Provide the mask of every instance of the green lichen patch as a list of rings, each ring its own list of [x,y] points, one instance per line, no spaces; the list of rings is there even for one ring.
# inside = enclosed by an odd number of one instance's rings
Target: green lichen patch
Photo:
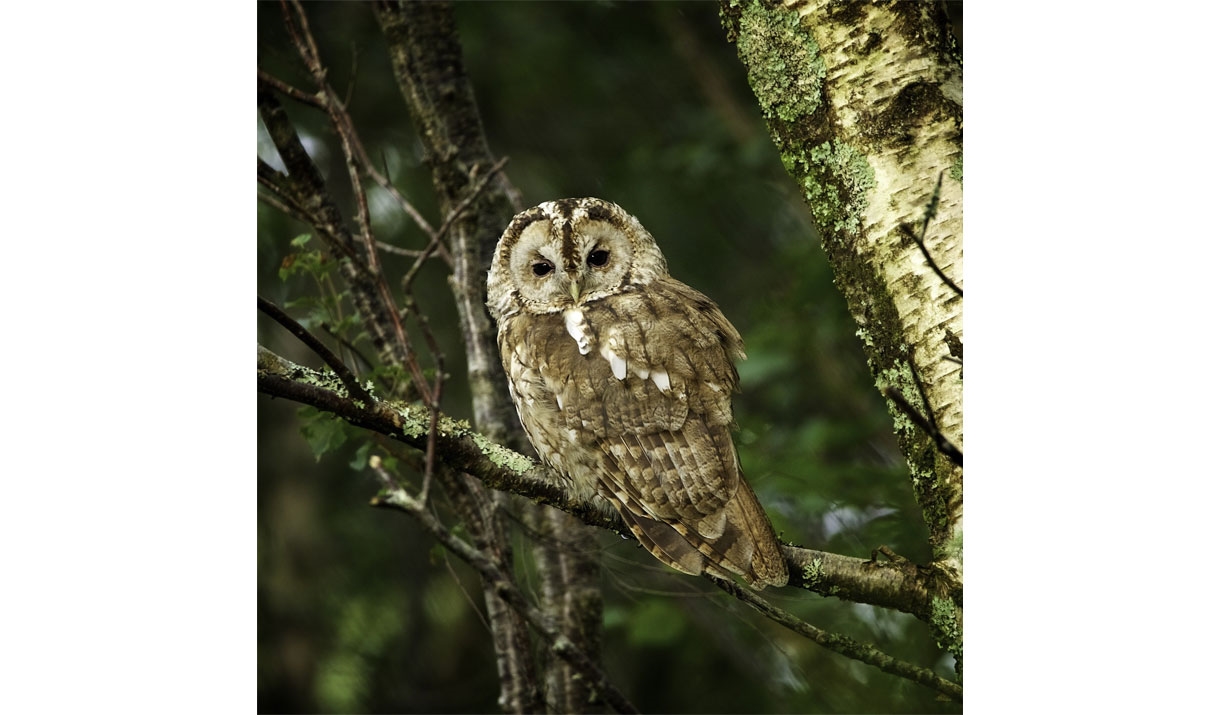
[[[934,555],[934,559],[947,559],[956,561],[960,563],[963,558],[963,535],[961,531],[956,531],[949,540],[948,539]]]
[[[821,559],[816,558],[812,561],[804,565],[802,572],[802,576],[805,584],[811,586],[815,584],[823,575],[822,563]]]
[[[430,425],[430,418],[426,410],[418,410],[408,406],[402,406],[397,409],[397,413],[400,418],[402,432],[404,437],[413,438],[423,437],[428,434]]]
[[[758,99],[764,116],[791,122],[816,112],[821,104],[822,81],[826,75],[826,66],[808,32],[803,31],[799,14],[781,6],[771,7],[756,1],[742,9],[738,39],[738,51],[747,69],[748,80]]]
[[[875,173],[865,156],[846,143],[837,140],[833,142],[826,141],[808,151],[788,152],[780,154],[785,167],[800,184],[811,207],[812,216],[824,233],[843,233],[855,235],[861,227],[861,218],[868,203],[868,192],[876,186]]]
[[[930,624],[937,641],[938,647],[949,650],[960,660],[962,655],[962,634],[957,614],[957,608],[951,600],[942,598],[933,598]]]
[[[518,474],[522,474],[532,468],[533,462],[527,457],[491,441],[477,432],[471,432],[470,435],[480,450],[493,464],[512,471]]]

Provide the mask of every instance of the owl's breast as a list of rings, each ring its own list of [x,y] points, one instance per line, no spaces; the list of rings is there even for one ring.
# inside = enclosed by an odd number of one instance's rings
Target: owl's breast
[[[539,458],[569,480],[578,493],[587,498],[596,493],[598,454],[592,434],[581,428],[579,418],[574,421],[571,416],[582,399],[597,399],[595,395],[580,396],[570,392],[574,376],[589,375],[589,362],[597,356],[581,354],[579,345],[569,333],[562,314],[516,316],[503,324],[499,333],[501,353],[512,396],[524,429]]]

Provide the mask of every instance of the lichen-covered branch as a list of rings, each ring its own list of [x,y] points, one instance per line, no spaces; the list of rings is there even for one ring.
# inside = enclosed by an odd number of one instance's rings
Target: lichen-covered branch
[[[790,573],[789,585],[826,596],[898,610],[931,623],[936,598],[961,605],[961,594],[938,590],[938,580],[929,569],[904,560],[887,561],[858,558],[786,545],[781,548]],[[520,495],[533,502],[554,507],[590,526],[607,529],[630,538],[630,532],[608,504],[581,500],[550,475],[544,465],[486,438],[466,423],[441,415],[438,420],[435,441],[437,460],[451,469],[472,475],[491,488]],[[350,398],[338,377],[293,363],[261,347],[258,352],[258,386],[262,393],[307,404],[359,426],[423,451],[428,441],[429,411],[422,406],[382,400],[373,395],[371,405]]]
[[[780,609],[736,583],[705,574],[706,578],[723,590],[748,604],[756,610],[777,622],[828,649],[852,659],[869,664],[891,674],[908,679],[934,689],[955,700],[961,701],[963,694],[962,686],[942,678],[930,670],[912,665],[884,653],[873,647],[844,636],[822,630]]]

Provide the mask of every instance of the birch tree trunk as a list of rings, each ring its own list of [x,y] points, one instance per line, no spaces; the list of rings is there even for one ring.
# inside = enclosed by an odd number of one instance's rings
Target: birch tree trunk
[[[962,58],[940,2],[847,3],[834,0],[789,0],[784,3],[722,0],[721,17],[742,61],[784,166],[803,192],[841,291],[855,320],[878,390],[886,396],[934,552],[931,624],[940,642],[961,660],[963,503],[960,451],[963,446],[962,377]],[[926,208],[939,192],[935,213],[925,226]],[[922,427],[910,414],[927,419]]]

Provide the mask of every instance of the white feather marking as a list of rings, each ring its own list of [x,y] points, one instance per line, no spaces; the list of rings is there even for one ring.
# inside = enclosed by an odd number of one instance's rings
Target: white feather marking
[[[706,384],[709,388],[715,392],[721,392],[722,390],[721,386],[715,383],[708,382],[704,384]]]
[[[668,373],[664,370],[658,370],[652,372],[649,376],[660,391],[664,392],[670,389],[671,385]]]
[[[556,393],[555,397],[558,406],[561,412],[563,409],[563,399],[561,394]]]
[[[599,354],[610,363],[614,375],[617,379],[622,380],[626,377],[627,364],[625,359],[617,355],[612,348],[617,342],[612,336],[607,341],[602,344],[599,350]]]
[[[566,329],[569,334],[576,342],[581,355],[585,355],[589,353],[590,349],[590,340],[587,332],[587,326],[582,311],[576,308],[571,308],[564,311],[563,315]]]
[[[611,354],[609,359],[613,374],[618,380],[624,380],[626,376],[627,366],[626,360],[612,353]]]
[[[649,372],[647,368],[634,368],[633,371],[640,379],[647,379],[649,376]]]

